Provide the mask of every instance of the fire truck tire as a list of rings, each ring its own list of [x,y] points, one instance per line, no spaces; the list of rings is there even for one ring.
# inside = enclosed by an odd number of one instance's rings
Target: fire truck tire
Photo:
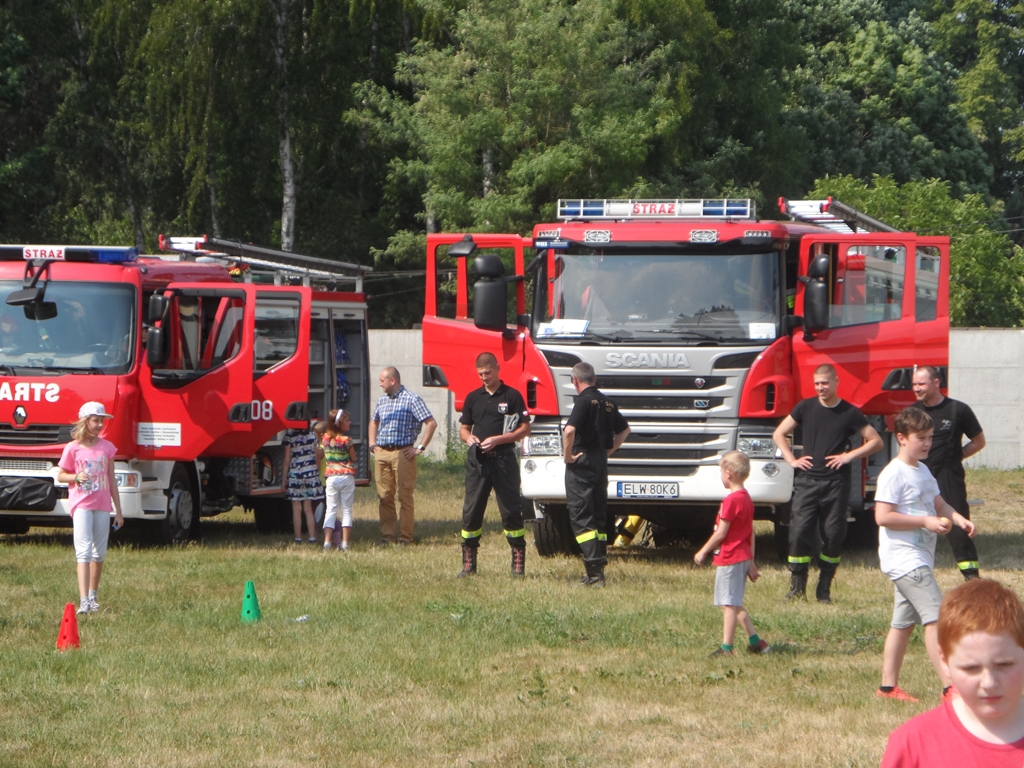
[[[534,542],[539,555],[547,557],[563,554],[576,556],[580,555],[581,551],[571,531],[567,507],[560,504],[547,504],[544,510],[544,517],[538,521],[534,527]]]
[[[167,545],[180,544],[199,537],[200,525],[200,506],[194,482],[187,468],[181,464],[176,464],[172,470],[169,487],[164,491],[168,498],[168,514],[166,518],[152,523],[154,537],[158,543]]]
[[[287,499],[265,499],[254,499],[250,501],[254,516],[254,520],[257,530],[261,534],[275,534],[292,531],[291,504]]]
[[[789,550],[790,519],[792,506],[792,501],[788,503],[776,506],[774,524],[774,541],[776,553],[780,561],[784,564],[788,562]]]
[[[22,518],[14,516],[0,516],[0,534],[24,534],[28,532],[30,528],[29,523]]]

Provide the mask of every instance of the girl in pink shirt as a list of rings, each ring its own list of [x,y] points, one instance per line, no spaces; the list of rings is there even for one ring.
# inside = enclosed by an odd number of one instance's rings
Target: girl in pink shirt
[[[115,530],[124,524],[114,471],[114,458],[116,449],[113,444],[99,436],[104,427],[105,419],[112,417],[100,402],[87,402],[79,409],[79,419],[71,429],[72,442],[66,445],[59,463],[58,482],[69,484],[69,504],[72,517],[80,599],[79,614],[99,612],[97,593],[108,543],[111,510],[115,512],[114,523]]]

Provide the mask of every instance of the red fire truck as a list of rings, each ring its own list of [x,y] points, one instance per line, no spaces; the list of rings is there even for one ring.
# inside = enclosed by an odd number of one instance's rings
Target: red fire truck
[[[290,529],[290,504],[284,498],[288,455],[279,438],[287,427],[302,427],[340,404],[351,411],[360,482],[369,482],[367,442],[369,395],[366,310],[361,278],[369,268],[209,238],[161,238],[161,248],[177,253],[141,257],[132,247],[0,245],[0,502],[0,532],[25,533],[31,525],[68,526],[67,488],[56,481],[56,465],[82,402],[100,400],[113,415],[102,434],[117,447],[115,474],[129,528],[144,526],[155,541],[172,542],[198,537],[200,515],[216,514],[240,504],[253,511],[260,530]]]
[[[948,365],[948,239],[898,231],[835,200],[779,201],[785,221],[759,219],[750,200],[573,200],[558,201],[558,222],[536,225],[532,238],[502,234],[428,234],[423,353],[425,385],[450,387],[459,409],[467,393],[478,386],[474,357],[485,349],[498,355],[503,380],[523,391],[534,418],[531,437],[524,441],[521,460],[522,493],[536,520],[535,541],[541,554],[573,551],[565,503],[561,431],[575,400],[569,369],[582,360],[594,365],[601,389],[616,401],[633,428],[628,440],[609,462],[609,497],[614,515],[640,515],[665,537],[706,535],[724,492],[716,463],[724,452],[739,448],[753,460],[748,487],[759,519],[773,519],[780,551],[787,540],[793,475],[771,438],[775,427],[800,399],[813,396],[812,371],[824,361],[833,364],[840,374],[839,395],[862,409],[883,434],[887,419],[912,402],[911,379],[914,364]],[[890,457],[889,441],[886,450],[850,469],[857,475],[851,508],[853,535],[870,530],[873,478]]]

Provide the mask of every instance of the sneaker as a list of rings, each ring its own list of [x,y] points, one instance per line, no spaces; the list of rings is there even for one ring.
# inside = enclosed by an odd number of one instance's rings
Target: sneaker
[[[708,656],[712,657],[734,657],[734,651],[724,649],[720,647],[717,649]]]
[[[339,551],[347,551],[349,550],[349,546],[348,542],[343,542],[338,546]]]
[[[771,651],[771,647],[764,639],[760,639],[758,643],[752,646],[748,644],[748,652],[759,655],[767,653]]]
[[[81,602],[79,607],[77,611],[76,610],[77,615],[84,615],[89,613],[90,609],[90,602],[86,599]]]
[[[97,613],[100,611],[100,607],[98,603],[95,599],[90,599],[88,609],[89,607],[89,613]]]
[[[410,545],[412,543],[409,541],[399,539],[396,544],[401,547],[405,547]]]
[[[326,552],[330,552],[333,548],[331,543],[329,542],[328,542],[323,545],[323,551]]]
[[[891,692],[885,692],[880,689],[876,689],[876,697],[901,701],[916,703],[920,700],[911,696],[896,685]]]
[[[308,543],[312,545],[317,543],[317,539],[313,537],[308,538]],[[296,543],[301,543],[301,540],[296,540]]]
[[[294,544],[297,545],[301,545],[302,543],[302,539],[300,538],[295,538],[294,540]]]

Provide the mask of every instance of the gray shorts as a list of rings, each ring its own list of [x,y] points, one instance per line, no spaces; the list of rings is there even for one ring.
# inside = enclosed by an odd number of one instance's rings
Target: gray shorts
[[[749,568],[752,561],[747,560],[729,565],[717,566],[714,593],[714,606],[729,606],[742,607]]]
[[[931,569],[927,567],[920,567],[893,581],[895,589],[895,599],[891,627],[898,629],[905,629],[918,624],[923,626],[937,621],[942,598],[942,594]]]

